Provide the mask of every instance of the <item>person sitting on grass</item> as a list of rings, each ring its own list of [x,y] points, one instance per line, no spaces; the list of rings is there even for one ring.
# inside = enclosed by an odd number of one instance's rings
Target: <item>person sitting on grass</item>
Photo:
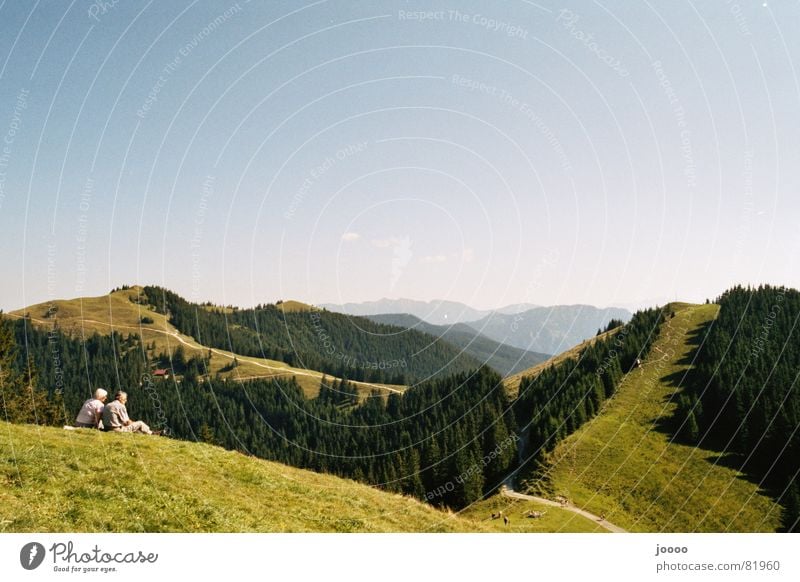
[[[127,401],[127,393],[119,390],[115,395],[115,400],[104,407],[103,413],[103,420],[104,430],[118,432],[137,432],[147,434],[153,434],[148,425],[141,421],[131,421],[128,415],[127,410],[125,405]]]
[[[100,387],[94,391],[94,397],[84,402],[76,418],[75,426],[79,428],[89,428],[96,429],[100,428],[100,424],[104,409],[104,404],[107,399],[108,392]]]

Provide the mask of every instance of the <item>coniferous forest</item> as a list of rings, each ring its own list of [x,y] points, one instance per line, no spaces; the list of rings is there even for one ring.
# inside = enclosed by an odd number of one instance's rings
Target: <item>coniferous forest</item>
[[[540,460],[543,454],[553,449],[558,442],[576,430],[599,411],[604,401],[612,396],[624,374],[636,365],[637,359],[643,359],[648,353],[653,342],[657,338],[661,323],[670,315],[663,309],[649,309],[636,313],[628,324],[623,326],[612,337],[596,342],[582,350],[577,359],[569,359],[558,365],[549,367],[535,377],[523,378],[514,406],[517,422],[526,437],[523,448],[525,456],[535,461]]]
[[[347,381],[323,382],[319,397],[308,400],[293,379],[235,381],[204,378],[197,374],[206,365],[199,356],[184,362],[181,381],[154,379],[138,336],[93,335],[81,341],[54,330],[48,332],[32,327],[27,320],[2,322],[6,337],[0,351],[8,361],[13,361],[14,381],[2,382],[4,396],[10,401],[26,383],[23,378],[26,368],[38,370],[34,391],[42,407],[48,403],[48,416],[38,420],[45,424],[71,423],[80,407],[96,387],[128,391],[130,417],[142,420],[176,438],[205,441],[267,459],[346,477],[418,497],[438,506],[464,507],[498,486],[516,461],[516,428],[500,375],[485,367],[412,386],[404,395],[393,394],[386,398],[376,393],[357,406],[353,388]],[[8,419],[23,422],[37,422],[31,414]],[[30,401],[23,393],[19,400],[23,404]]]
[[[719,315],[706,329],[698,341],[696,372],[681,395],[675,421],[678,437],[693,443],[706,443],[728,455],[727,461],[749,474],[771,492],[785,507],[784,524],[789,531],[797,531],[800,517],[800,361],[800,291],[783,287],[764,286],[755,288],[736,286],[716,300],[720,307]]]
[[[346,377],[352,380],[377,383],[404,384],[432,377],[462,372],[479,367],[480,362],[448,343],[419,332],[376,323],[368,319],[320,310],[297,312],[282,311],[276,304],[260,305],[250,309],[223,309],[191,303],[171,291],[158,287],[144,287],[145,300],[161,313],[169,315],[170,322],[181,332],[191,336],[204,345],[245,355],[282,361],[293,366],[316,370],[339,377]]]

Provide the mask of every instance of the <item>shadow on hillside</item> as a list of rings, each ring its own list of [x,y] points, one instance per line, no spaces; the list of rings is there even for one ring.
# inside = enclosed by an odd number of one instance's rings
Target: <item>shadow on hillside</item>
[[[663,376],[660,381],[666,386],[673,388],[672,392],[662,400],[664,405],[671,404],[671,413],[655,420],[654,430],[668,436],[672,442],[695,448],[700,455],[704,455],[704,461],[739,472],[738,478],[758,486],[759,492],[766,495],[773,495],[761,484],[761,479],[749,471],[744,464],[744,456],[725,451],[729,448],[728,439],[722,435],[704,435],[701,430],[699,440],[693,440],[687,437],[687,419],[685,413],[681,413],[679,402],[682,394],[702,394],[706,388],[706,384],[695,366],[702,358],[702,341],[713,321],[708,321],[687,334],[687,345],[693,348],[676,363],[689,368],[682,371]]]
[[[774,490],[764,483],[764,479],[752,471],[745,466],[745,456],[729,452],[723,453],[716,451],[711,451],[705,446],[696,445],[698,450],[703,449],[703,453],[709,452],[712,453],[703,459],[711,464],[716,465],[733,470],[737,472],[737,479],[744,481],[757,486],[757,490],[759,494],[766,496],[777,502],[781,492]],[[723,443],[719,448],[725,448]]]
[[[663,376],[660,380],[666,386],[673,388],[672,392],[664,398],[663,404],[674,404],[670,416],[663,416],[656,420],[655,430],[668,435],[671,439],[684,444],[691,444],[679,438],[683,419],[677,415],[677,406],[679,398],[682,393],[701,393],[705,385],[696,370],[695,365],[700,354],[702,340],[711,322],[707,322],[687,334],[687,345],[692,348],[676,363],[682,366],[689,366],[686,370]]]

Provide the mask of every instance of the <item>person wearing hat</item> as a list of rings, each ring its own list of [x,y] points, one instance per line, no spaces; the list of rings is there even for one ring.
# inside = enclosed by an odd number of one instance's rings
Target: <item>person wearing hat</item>
[[[107,399],[107,391],[101,388],[97,388],[94,393],[94,397],[84,402],[76,418],[75,425],[80,428],[91,428],[95,429],[100,428],[100,424],[105,405],[104,404]]]

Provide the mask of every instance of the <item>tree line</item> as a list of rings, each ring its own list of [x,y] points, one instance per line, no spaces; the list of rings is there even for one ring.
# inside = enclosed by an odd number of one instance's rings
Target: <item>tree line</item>
[[[639,311],[613,336],[596,341],[583,349],[578,356],[550,366],[537,375],[523,378],[520,384],[519,395],[514,404],[516,420],[525,436],[523,449],[535,465],[564,438],[572,433],[598,413],[604,401],[612,396],[623,376],[647,355],[659,332],[660,325],[673,313],[665,308]]]
[[[401,385],[421,380],[477,368],[482,363],[447,342],[428,334],[373,322],[369,319],[319,310],[304,312],[285,312],[276,305],[268,304],[249,309],[226,309],[192,303],[165,288],[148,286],[143,289],[146,300],[157,312],[168,315],[170,322],[181,332],[210,347],[232,351],[238,354],[282,361],[290,365],[315,370],[338,377],[358,381]]]
[[[646,353],[666,313],[652,309],[637,314],[619,333],[584,349],[578,359],[548,369],[535,378],[523,379],[517,400],[509,399],[499,374],[484,366],[412,385],[404,394],[381,395],[378,391],[361,400],[349,381],[323,379],[318,398],[308,399],[293,378],[239,381],[215,378],[207,374],[208,358],[198,355],[188,359],[173,355],[173,365],[180,378],[156,379],[150,373],[166,355],[154,356],[137,335],[91,335],[85,338],[70,337],[59,330],[56,321],[50,330],[33,327],[29,320],[0,321],[6,340],[0,344],[3,394],[20,394],[23,403],[35,392],[38,410],[50,405],[50,416],[13,415],[7,420],[48,424],[71,423],[80,406],[96,387],[128,391],[130,415],[182,439],[208,442],[269,460],[358,480],[387,490],[412,495],[439,507],[462,508],[496,489],[517,466],[522,434],[528,451],[546,451],[598,412],[600,404],[614,392],[622,374]],[[24,388],[26,370],[38,371],[28,375],[28,388]]]
[[[783,287],[766,286],[752,287],[737,286],[722,294],[715,302],[720,305],[718,317],[707,326],[699,338],[694,372],[681,393],[674,421],[677,437],[691,443],[705,443],[735,456],[735,465],[760,481],[784,506],[783,524],[787,531],[799,531],[800,513],[800,385],[800,291]]]
[[[164,355],[150,359],[148,350],[137,335],[93,334],[85,338],[70,337],[59,330],[56,322],[49,331],[32,326],[29,320],[0,320],[0,386],[5,403],[6,420],[51,425],[72,424],[79,408],[97,387],[128,391],[130,415],[181,439],[209,442],[258,457],[361,481],[387,490],[412,495],[435,505],[459,508],[470,504],[498,486],[516,461],[516,427],[501,377],[486,366],[421,383],[400,394],[393,393],[387,398],[376,391],[359,403],[357,392],[350,382],[323,379],[318,398],[308,399],[294,379],[223,380],[192,372],[207,367],[207,360],[199,355],[177,364],[185,373],[180,379],[158,380],[150,373]]]

